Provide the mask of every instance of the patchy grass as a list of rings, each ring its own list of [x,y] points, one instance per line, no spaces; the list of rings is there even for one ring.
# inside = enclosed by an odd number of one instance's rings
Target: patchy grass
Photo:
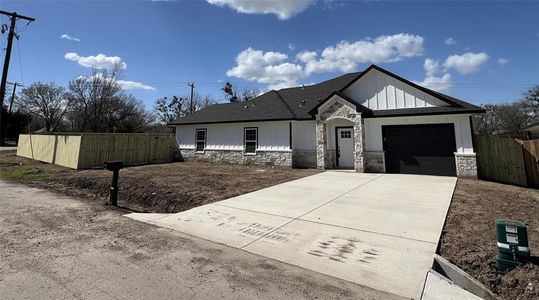
[[[23,158],[17,158],[14,152],[7,151],[0,154],[0,179],[8,180],[21,181],[46,180],[50,179],[66,168],[54,165],[42,163],[42,162],[28,160],[20,161]],[[9,158],[16,158],[12,160]]]
[[[44,180],[50,178],[50,174],[46,173],[41,169],[30,167],[25,166],[19,168],[8,170],[0,170],[0,179],[11,180],[18,180],[16,181],[25,180]]]

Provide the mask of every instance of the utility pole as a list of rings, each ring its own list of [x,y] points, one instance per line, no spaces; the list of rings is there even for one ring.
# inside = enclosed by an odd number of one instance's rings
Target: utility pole
[[[36,20],[34,18],[26,16],[20,15],[15,12],[12,13],[0,10],[0,14],[7,15],[11,21],[9,30],[8,39],[5,57],[2,75],[0,86],[0,146],[4,144],[4,132],[2,116],[3,112],[4,97],[5,95],[7,79],[10,59],[13,41],[13,37],[16,36],[15,29],[16,21],[19,19],[27,20],[29,23]]]
[[[189,113],[192,114],[194,110],[193,105],[194,88],[195,86],[194,82],[192,83],[188,83],[188,86],[192,87],[191,88],[190,106],[190,110]]]
[[[13,83],[9,82],[6,83],[9,84],[13,85],[13,89],[11,98],[8,113],[11,114],[12,110],[12,108],[14,100],[16,94],[16,90],[17,86],[23,86],[23,85],[17,82]]]

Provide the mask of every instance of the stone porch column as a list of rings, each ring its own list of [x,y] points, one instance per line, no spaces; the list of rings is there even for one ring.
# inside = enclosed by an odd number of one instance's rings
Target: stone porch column
[[[475,153],[455,153],[455,159],[457,175],[458,177],[471,178],[477,179],[477,161]]]
[[[361,172],[361,173],[365,172],[365,162],[364,158],[365,140],[364,124],[362,119],[361,114],[357,114],[353,121],[354,133],[354,167],[356,172]]]
[[[322,120],[321,122],[320,120],[316,122],[316,151],[317,163],[317,167],[320,171],[325,169],[325,158],[326,136],[326,125]]]

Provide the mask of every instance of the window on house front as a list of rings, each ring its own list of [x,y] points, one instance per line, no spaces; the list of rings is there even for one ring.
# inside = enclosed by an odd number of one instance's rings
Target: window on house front
[[[196,151],[199,152],[203,152],[205,148],[206,142],[206,129],[197,129],[196,132]]]
[[[351,138],[351,131],[341,131],[341,138]]]
[[[256,153],[257,143],[257,128],[245,128],[244,137],[244,141],[245,153],[253,154]]]

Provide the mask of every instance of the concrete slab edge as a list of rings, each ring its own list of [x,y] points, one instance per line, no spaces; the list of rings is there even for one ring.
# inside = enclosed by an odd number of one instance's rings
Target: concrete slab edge
[[[489,300],[496,300],[501,299],[488,289],[488,288],[461,269],[444,258],[439,255],[435,254],[433,263],[432,270],[448,279],[452,283],[457,286],[481,298]]]
[[[457,182],[455,182],[451,196],[451,201],[450,199],[449,204],[445,213],[445,217],[440,232],[440,238],[439,236],[434,256],[433,264],[435,263],[436,259],[436,258],[440,252],[442,237],[444,228],[445,228],[448,216],[456,189],[456,187],[458,183],[458,177],[456,181]],[[428,274],[430,272],[426,272],[425,276],[425,280],[424,280],[419,292],[417,299],[422,299],[423,294],[427,280]]]
[[[458,299],[477,300],[481,298],[467,291],[456,285],[451,281],[447,278],[435,271],[431,269],[427,274],[426,279],[426,283],[424,287],[423,291],[419,299],[423,300],[442,299]],[[436,283],[435,279],[440,280],[437,282],[443,282],[447,285]]]
[[[451,201],[450,199],[449,204],[446,211],[444,221],[442,225],[441,231],[441,234],[438,240],[438,242],[435,253],[438,254],[440,253],[441,244],[442,240],[443,231],[446,225],[449,212],[452,202],[453,202],[454,194],[455,193],[458,182],[458,177],[456,182],[455,182],[451,196]]]

